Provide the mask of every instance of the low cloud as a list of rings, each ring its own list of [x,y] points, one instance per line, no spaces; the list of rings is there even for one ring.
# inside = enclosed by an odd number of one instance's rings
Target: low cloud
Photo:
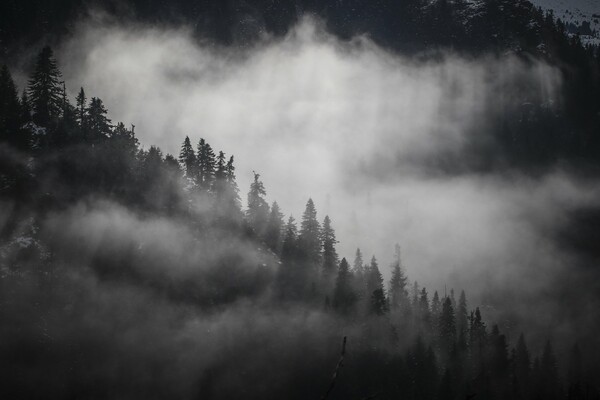
[[[471,59],[449,54],[410,59],[384,51],[363,36],[343,42],[326,33],[319,22],[306,18],[283,39],[267,38],[250,48],[222,48],[195,40],[188,29],[157,28],[92,21],[81,23],[76,34],[57,50],[64,76],[73,93],[82,85],[89,95],[103,98],[113,120],[136,124],[136,132],[144,145],[155,144],[176,155],[186,134],[196,143],[203,136],[213,147],[235,155],[240,186],[243,199],[254,170],[260,173],[270,200],[277,200],[285,212],[299,218],[309,195],[315,200],[320,218],[329,213],[337,231],[341,256],[351,257],[359,245],[366,255],[377,254],[386,273],[395,242],[402,244],[405,265],[410,278],[442,292],[445,286],[467,289],[475,303],[494,299],[490,292],[509,293],[523,291],[522,298],[547,291],[571,270],[576,257],[558,245],[554,233],[568,225],[570,212],[595,204],[599,186],[583,182],[560,170],[549,171],[539,179],[513,174],[444,173],[447,162],[436,170],[439,159],[468,164],[473,142],[493,144],[485,133],[496,119],[528,102],[538,101],[551,107],[560,107],[561,78],[558,70],[540,61],[508,56]],[[549,307],[552,301],[545,298],[538,307]]]

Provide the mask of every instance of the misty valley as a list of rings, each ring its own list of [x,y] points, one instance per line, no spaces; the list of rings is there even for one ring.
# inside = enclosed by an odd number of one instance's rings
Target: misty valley
[[[287,1],[89,1],[39,2],[30,0],[0,5],[0,348],[0,399],[471,399],[600,400],[600,49],[569,32],[560,19],[524,0]]]

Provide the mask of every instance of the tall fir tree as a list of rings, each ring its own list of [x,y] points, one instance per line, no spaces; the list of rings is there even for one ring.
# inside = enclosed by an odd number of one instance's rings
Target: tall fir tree
[[[90,137],[89,139],[93,142],[101,141],[111,135],[111,122],[107,115],[107,111],[101,99],[92,96],[87,111],[87,128],[89,131]]]
[[[378,263],[375,256],[373,256],[367,273],[367,294],[369,302],[369,306],[368,308],[370,313],[376,315],[383,315],[389,310],[388,303],[385,293],[383,278],[378,266]]]
[[[397,243],[395,247],[394,262],[392,265],[392,274],[389,286],[390,309],[395,310],[399,310],[408,300],[408,294],[406,289],[407,283],[407,278],[402,270],[401,249]]]
[[[456,323],[455,314],[450,297],[446,297],[443,302],[438,324],[439,341],[442,352],[447,360],[448,359],[456,341]]]
[[[251,184],[247,199],[248,202],[246,214],[249,227],[254,231],[256,235],[263,237],[269,215],[269,206],[265,199],[266,193],[263,183],[260,179],[260,174],[253,172],[254,176],[254,180]]]
[[[468,313],[466,295],[463,289],[460,295],[456,313],[457,342],[460,348],[465,348],[467,344],[468,334]]]
[[[271,207],[269,216],[264,237],[264,240],[267,245],[274,253],[279,254],[281,249],[282,239],[282,235],[284,228],[283,214],[281,211],[277,202],[273,202]]]
[[[241,200],[239,194],[239,189],[236,180],[234,160],[234,156],[232,155],[227,162],[225,169],[225,177],[227,184],[227,194],[225,198],[226,208],[231,222],[236,226],[240,224],[243,218],[241,208]]]
[[[291,261],[295,259],[297,255],[297,250],[298,232],[296,223],[294,217],[290,216],[286,224],[285,229],[285,233],[282,245],[282,249],[281,256],[283,262],[287,262]]]
[[[296,300],[302,299],[304,294],[306,281],[305,276],[300,273],[302,272],[297,263],[298,244],[298,232],[296,223],[294,217],[290,216],[285,227],[285,235],[282,243],[281,258],[281,263],[278,271],[277,280],[278,286],[277,291],[280,297],[285,299]]]
[[[181,165],[190,184],[195,182],[195,177],[197,173],[197,163],[196,156],[188,136],[186,136],[182,145],[179,156],[179,162]]]
[[[350,314],[352,311],[356,301],[356,295],[354,292],[352,285],[352,274],[346,258],[343,258],[340,263],[337,274],[333,296],[333,307],[339,312],[343,314]]]
[[[49,127],[51,123],[56,121],[61,114],[63,102],[62,94],[63,88],[61,79],[62,75],[58,68],[53,52],[50,47],[46,46],[41,51],[37,57],[33,73],[28,84],[28,94],[33,113],[33,119],[37,124],[45,127]]]
[[[335,247],[337,242],[334,229],[331,225],[331,221],[328,215],[324,220],[321,233],[322,251],[322,260],[323,258],[322,269],[323,277],[325,281],[326,285],[332,281],[334,277],[338,263],[338,255]]]
[[[311,269],[315,269],[322,263],[321,250],[321,234],[320,225],[317,219],[317,212],[313,200],[309,199],[307,202],[302,218],[299,236],[299,247],[302,254]]]
[[[197,148],[197,172],[198,174],[196,178],[198,187],[202,190],[209,191],[213,184],[215,177],[216,162],[217,163],[215,154],[210,144],[205,141],[202,137],[199,141]]]
[[[228,189],[226,159],[225,155],[223,151],[219,151],[216,161],[214,176],[214,180],[212,184],[211,190],[214,196],[214,205],[216,214],[220,217],[227,210],[226,203],[226,198],[228,194]]]

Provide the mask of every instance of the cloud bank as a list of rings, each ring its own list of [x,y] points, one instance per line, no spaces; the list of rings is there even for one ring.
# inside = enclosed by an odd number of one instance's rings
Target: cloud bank
[[[362,36],[343,43],[325,32],[318,21],[305,19],[283,39],[266,38],[251,48],[222,48],[196,41],[187,29],[155,28],[133,24],[126,26],[96,21],[82,23],[75,35],[57,50],[67,84],[74,92],[83,85],[89,95],[103,98],[114,121],[136,124],[136,133],[144,145],[155,144],[176,155],[186,134],[196,143],[203,136],[213,147],[235,155],[243,198],[254,170],[260,173],[270,200],[277,200],[285,212],[299,218],[309,195],[315,200],[320,219],[329,214],[338,233],[340,255],[350,257],[359,245],[367,257],[374,253],[381,259],[385,275],[396,242],[401,244],[408,276],[440,292],[444,286],[466,288],[477,301],[494,300],[491,291],[519,292],[521,296],[548,291],[570,270],[575,257],[558,246],[552,235],[568,223],[569,212],[593,205],[600,189],[560,171],[551,171],[539,179],[510,174],[443,173],[447,163],[468,164],[473,144],[491,141],[485,133],[495,119],[531,100],[560,106],[561,79],[558,70],[542,62],[509,56],[467,59],[451,54],[409,59],[386,52]]]

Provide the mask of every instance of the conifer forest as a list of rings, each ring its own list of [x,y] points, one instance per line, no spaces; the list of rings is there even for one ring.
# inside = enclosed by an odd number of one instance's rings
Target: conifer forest
[[[197,399],[600,400],[600,46],[549,10],[525,0],[4,0],[0,5],[0,399]]]

